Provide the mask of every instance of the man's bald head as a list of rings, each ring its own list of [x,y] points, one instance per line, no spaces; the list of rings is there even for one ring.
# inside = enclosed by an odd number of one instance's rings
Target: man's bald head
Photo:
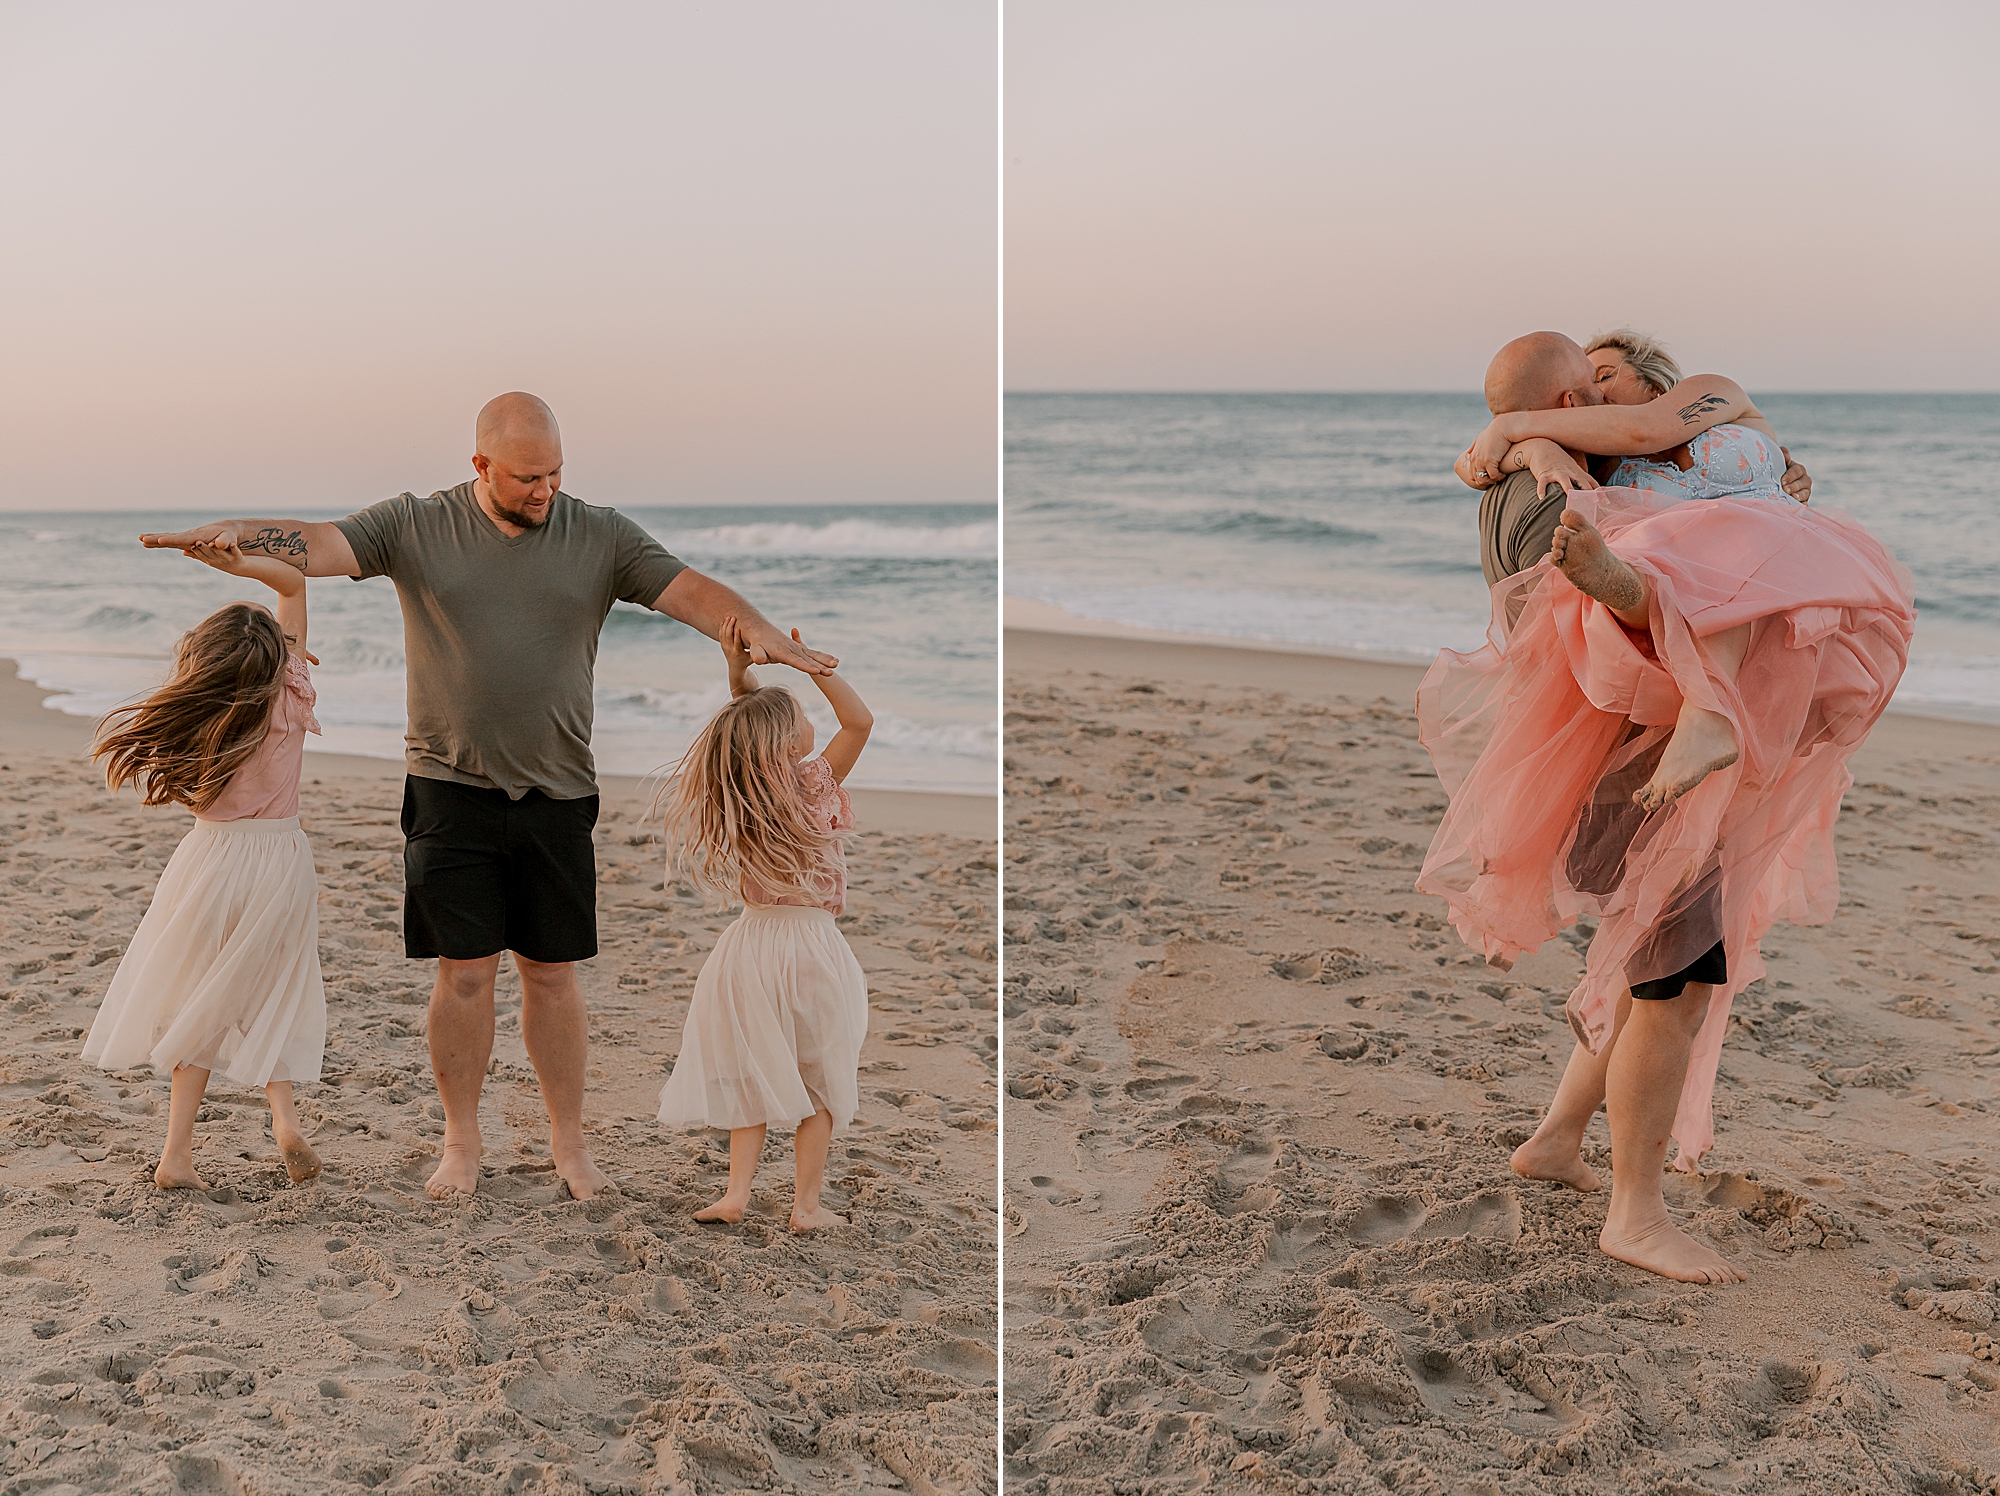
[[[559,429],[549,405],[530,393],[512,392],[495,397],[480,410],[476,426],[476,448],[472,463],[479,476],[478,496],[492,518],[526,530],[545,524],[560,484],[563,459]]]
[[[1489,411],[1495,416],[1517,411],[1554,409],[1566,404],[1594,404],[1596,370],[1578,343],[1560,333],[1543,331],[1516,338],[1504,346],[1490,363],[1485,377],[1484,392]],[[1566,403],[1564,396],[1575,391],[1576,398]]]
[[[560,442],[559,429],[551,408],[537,396],[523,392],[509,392],[493,398],[479,412],[476,425],[476,452],[489,457],[497,456],[502,445],[517,440]]]

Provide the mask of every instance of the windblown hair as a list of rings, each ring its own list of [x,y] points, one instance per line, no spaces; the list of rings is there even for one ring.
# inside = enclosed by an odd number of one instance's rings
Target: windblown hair
[[[795,698],[782,687],[765,685],[734,699],[710,720],[676,766],[661,793],[671,867],[709,891],[731,899],[741,896],[747,882],[769,897],[826,897],[834,886],[830,854],[840,838],[815,826],[802,796],[794,755],[804,713]]]
[[[1595,335],[1585,346],[1586,355],[1604,348],[1616,348],[1634,372],[1657,394],[1663,394],[1684,377],[1679,365],[1658,339],[1626,327]]]
[[[93,747],[93,757],[106,760],[106,781],[113,790],[136,780],[146,806],[179,803],[200,814],[215,802],[230,779],[263,742],[287,666],[287,640],[269,611],[239,602],[219,610],[181,638],[171,678],[147,699],[107,714]]]

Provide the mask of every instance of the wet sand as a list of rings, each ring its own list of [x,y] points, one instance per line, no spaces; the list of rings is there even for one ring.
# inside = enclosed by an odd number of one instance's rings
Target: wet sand
[[[431,1492],[989,1491],[994,1489],[996,1104],[993,802],[970,797],[857,794],[864,832],[853,843],[846,933],[871,981],[871,1032],[862,1058],[862,1114],[831,1150],[827,1202],[854,1224],[803,1238],[789,1233],[790,1140],[768,1146],[749,1220],[737,1227],[697,1227],[689,1216],[726,1178],[726,1134],[667,1132],[652,1120],[699,964],[730,916],[667,886],[636,782],[608,782],[599,838],[601,956],[581,968],[593,1025],[586,1126],[615,1191],[579,1203],[553,1178],[539,1094],[520,1039],[520,985],[502,972],[497,1048],[481,1111],[489,1154],[476,1199],[439,1205],[423,1193],[442,1129],[424,1038],[429,968],[401,957],[400,767],[310,754],[301,804],[319,870],[330,1035],[323,1081],[299,1087],[301,1117],[327,1168],[319,1182],[290,1187],[277,1158],[261,1093],[212,1088],[196,1135],[207,1194],[153,1188],[168,1079],[81,1066],[80,1040],[188,816],[108,795],[80,755],[89,724],[41,709],[40,695],[0,665],[0,1008],[10,1020],[0,1047],[0,1465],[20,1491]]]
[[[1414,730],[1414,669],[1254,650],[1014,629],[1006,636],[1006,1488],[1019,1493],[1380,1490],[1450,1493],[1987,1490],[2000,1478],[1996,1127],[2000,1114],[2000,729],[1892,715],[1858,757],[1838,840],[1844,902],[1830,926],[1772,932],[1768,977],[1737,1000],[1718,1089],[1718,1143],[1699,1176],[1668,1181],[1678,1217],[1751,1275],[1744,1287],[1676,1285],[1605,1258],[1594,1246],[1607,1197],[1514,1178],[1507,1157],[1534,1127],[1572,1046],[1561,1005],[1582,968],[1579,946],[1558,940],[1505,975],[1484,968],[1411,884],[1445,801]],[[1585,1157],[1608,1175],[1609,1142],[1599,1115]]]

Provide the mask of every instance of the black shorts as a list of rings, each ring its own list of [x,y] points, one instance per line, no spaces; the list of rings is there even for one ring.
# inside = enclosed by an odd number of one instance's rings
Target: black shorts
[[[1681,996],[1689,983],[1720,985],[1728,982],[1724,942],[1718,942],[1687,966],[1667,977],[1635,984],[1631,988],[1632,996],[1638,1000],[1672,1000]]]
[[[406,775],[401,822],[405,839],[405,939],[408,958],[482,959],[508,949],[536,963],[584,961],[598,954],[595,908],[596,872],[592,834],[599,812],[599,796],[555,801],[536,789],[513,801],[504,791]]]

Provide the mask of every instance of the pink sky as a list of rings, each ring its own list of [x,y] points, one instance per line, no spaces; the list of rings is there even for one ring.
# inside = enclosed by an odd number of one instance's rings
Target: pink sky
[[[1665,337],[1689,367],[1732,373],[1753,389],[2000,389],[2000,96],[1989,74],[2000,49],[2000,8],[1967,3],[1517,4],[1210,3],[1206,0],[1008,0],[1005,53],[1006,385],[1014,389],[1477,389],[1489,354],[1512,334],[1549,326],[1579,335],[1627,321]]]
[[[444,4],[46,4],[0,10],[0,182],[8,227],[0,239],[0,389],[9,509],[194,506],[226,512],[357,506],[408,487],[423,493],[468,477],[473,414],[490,394],[523,387],[549,398],[564,426],[569,491],[601,503],[991,501],[995,489],[997,25],[989,7],[875,0],[865,5]]]

